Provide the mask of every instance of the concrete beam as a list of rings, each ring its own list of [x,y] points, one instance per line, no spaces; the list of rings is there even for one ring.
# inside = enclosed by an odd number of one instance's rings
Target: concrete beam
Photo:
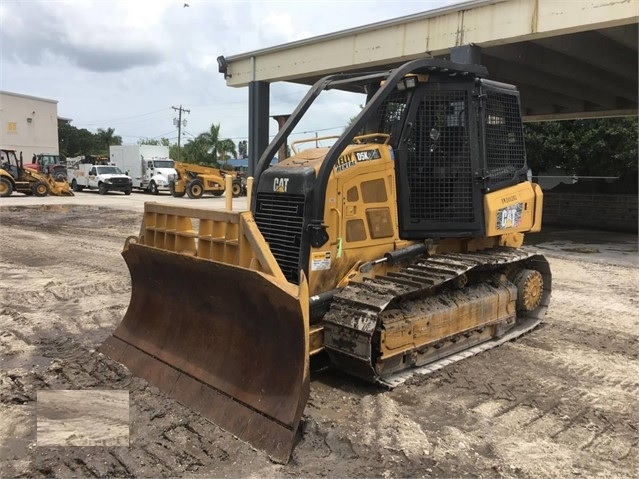
[[[561,78],[567,83],[576,82],[602,91],[606,94],[618,96],[636,102],[637,94],[636,82],[624,79],[605,70],[579,61],[574,58],[536,44],[532,42],[526,42],[522,44],[510,44],[493,47],[484,53],[512,63],[512,70],[525,66],[531,67],[538,71]],[[491,76],[495,73],[488,69]]]
[[[594,31],[563,37],[561,42],[548,38],[535,40],[534,43],[572,58],[591,66],[602,69],[628,80],[636,79],[638,66],[637,52],[623,46]]]
[[[514,69],[512,63],[484,53],[482,57],[482,64],[487,67],[492,76],[508,79],[508,83],[515,84],[520,88],[525,85],[544,89],[565,96],[584,100],[605,109],[617,109],[617,96],[600,89],[575,81],[567,82],[561,77],[548,72],[542,72],[524,64],[517,65]]]
[[[514,42],[546,38],[573,33],[626,25],[636,23],[639,15],[639,2],[631,0],[507,0],[476,0],[442,9],[404,17],[275,47],[227,57],[228,68],[227,86],[244,87],[251,81],[301,81],[306,77],[396,63],[430,55],[435,56],[445,55],[452,47],[473,43],[484,48]]]

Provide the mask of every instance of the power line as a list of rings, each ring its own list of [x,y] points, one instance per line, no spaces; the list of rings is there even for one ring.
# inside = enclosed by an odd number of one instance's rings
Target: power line
[[[91,120],[94,122],[98,122],[102,123],[124,121],[142,117],[158,113],[167,111],[166,106],[165,108],[145,113],[123,117],[109,119]],[[98,123],[90,123],[79,120],[76,122],[91,126],[92,126]]]

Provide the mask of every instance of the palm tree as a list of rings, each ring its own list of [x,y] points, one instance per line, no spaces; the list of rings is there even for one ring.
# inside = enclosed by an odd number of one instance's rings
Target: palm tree
[[[122,143],[122,139],[119,135],[114,135],[116,129],[110,128],[105,129],[99,128],[96,133],[98,140],[100,144],[105,146],[108,153],[110,145],[119,145]]]
[[[224,164],[226,167],[226,163],[229,158],[237,158],[237,152],[235,143],[231,139],[226,139],[220,141],[218,145],[219,149],[219,158]]]
[[[183,148],[183,158],[180,160],[189,163],[209,163],[209,144],[201,138],[200,137],[201,135],[192,139],[185,144]]]
[[[197,139],[208,145],[208,151],[210,154],[210,162],[226,161],[227,154],[236,155],[236,148],[234,142],[230,139],[220,139],[220,124],[212,124],[209,131],[198,135]]]

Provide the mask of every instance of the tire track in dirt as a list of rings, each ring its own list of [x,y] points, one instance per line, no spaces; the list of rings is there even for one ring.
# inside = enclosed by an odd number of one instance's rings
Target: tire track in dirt
[[[55,352],[56,360],[38,376],[40,382],[39,389],[75,389],[96,388],[107,383],[116,389],[131,389],[132,415],[137,415],[138,419],[133,421],[131,427],[131,448],[108,447],[92,447],[90,457],[83,452],[84,448],[38,448],[37,471],[50,471],[61,459],[71,475],[81,474],[87,477],[105,477],[104,473],[121,471],[121,477],[168,477],[183,473],[193,472],[206,465],[228,461],[230,454],[213,441],[221,439],[235,443],[235,447],[228,447],[236,456],[238,448],[247,452],[250,448],[158,392],[155,388],[149,388],[145,381],[131,377],[127,370],[95,351],[88,351],[71,338],[47,341],[46,351]],[[210,440],[199,430],[217,430],[217,438]],[[169,413],[156,415],[158,406]],[[229,464],[229,474],[236,466]],[[63,474],[55,477],[68,477]]]
[[[63,306],[67,303],[76,302],[83,298],[101,296],[108,298],[114,295],[130,293],[130,281],[127,279],[110,279],[107,274],[98,273],[94,270],[87,270],[91,276],[96,279],[92,283],[64,284],[52,281],[45,284],[42,288],[30,289],[23,289],[10,295],[12,303],[20,305],[26,309],[36,307],[39,309],[51,310],[60,309],[60,302]],[[99,277],[104,275],[104,280]]]
[[[570,376],[583,385],[594,384],[602,389],[602,394],[610,394],[608,388],[612,388],[615,394],[639,394],[639,375],[634,374],[637,370],[637,363],[633,363],[624,355],[591,350],[578,349],[568,346],[560,350],[550,352],[516,344],[515,348],[526,348],[526,354],[538,364],[546,363],[550,369],[548,375],[561,377]]]
[[[433,378],[438,387],[428,391],[426,398],[434,398],[435,402],[426,401],[420,405],[435,416],[436,427],[426,418],[419,422],[431,437],[454,437],[461,429],[460,442],[470,447],[478,457],[476,467],[489,466],[492,462],[513,464],[518,475],[551,477],[555,467],[564,467],[578,475],[582,471],[612,471],[622,477],[628,473],[614,461],[621,461],[622,457],[636,453],[636,431],[629,427],[632,422],[632,405],[636,405],[636,381],[626,357],[586,349],[582,351],[574,348],[548,352],[534,347],[535,342],[547,343],[546,335],[557,332],[548,324],[537,337],[534,333],[481,356],[454,365]],[[519,466],[522,457],[530,456],[532,443],[544,453],[544,460],[535,465]],[[510,442],[493,440],[490,448],[485,448],[485,437],[510,438]],[[616,443],[623,453],[613,451],[606,445]],[[420,412],[410,410],[408,414],[414,419]],[[438,401],[446,401],[446,407],[439,406]],[[404,408],[413,406],[402,400]],[[498,370],[507,374],[497,376]],[[526,343],[533,340],[532,347]]]
[[[83,388],[81,390],[43,391],[38,391],[37,397],[38,403],[38,419],[37,424],[38,446],[98,446],[102,445],[129,446],[129,391],[118,391],[98,389],[90,390]]]
[[[558,305],[553,296],[554,311],[570,312],[561,316],[553,313],[544,328],[508,345],[496,354],[500,356],[514,354],[503,366],[519,384],[526,384],[526,393],[522,396],[517,388],[509,387],[505,398],[500,388],[488,383],[478,402],[468,404],[472,410],[481,414],[492,424],[506,425],[510,422],[515,429],[512,436],[527,438],[527,444],[535,443],[542,450],[555,449],[544,457],[546,461],[557,459],[577,475],[583,470],[607,472],[623,477],[627,472],[614,462],[637,453],[636,430],[630,427],[639,386],[636,363],[628,358],[636,358],[637,335],[623,332],[617,336],[613,330],[588,325],[582,321],[583,315],[578,308],[565,307],[565,301],[560,300]],[[474,359],[478,364],[474,371],[499,370],[499,364],[487,364],[490,354]],[[586,302],[589,294],[596,296],[599,283],[591,283],[594,290],[567,301],[571,305]],[[519,449],[509,448],[517,453],[503,456],[504,460],[516,461],[518,455],[527,453],[525,444]],[[612,321],[619,309],[618,304],[601,315]],[[550,467],[529,470],[535,475],[551,475]],[[606,337],[616,338],[607,348]],[[493,447],[497,451],[509,451],[508,447]],[[477,385],[472,383],[468,389],[477,391]],[[502,431],[495,431],[495,437],[503,436]],[[531,369],[519,367],[519,364],[530,365]],[[627,302],[630,298],[620,298],[620,303]],[[519,429],[516,425],[522,423],[527,427]],[[610,448],[609,444],[616,444],[617,450]],[[572,328],[576,322],[580,328]],[[636,318],[632,311],[629,316]]]

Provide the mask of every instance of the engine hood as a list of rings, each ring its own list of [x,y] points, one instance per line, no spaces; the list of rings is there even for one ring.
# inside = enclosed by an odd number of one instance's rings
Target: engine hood
[[[125,179],[130,180],[132,179],[128,176],[124,174],[110,174],[104,173],[106,174],[102,174],[96,175],[100,178],[105,179]]]

